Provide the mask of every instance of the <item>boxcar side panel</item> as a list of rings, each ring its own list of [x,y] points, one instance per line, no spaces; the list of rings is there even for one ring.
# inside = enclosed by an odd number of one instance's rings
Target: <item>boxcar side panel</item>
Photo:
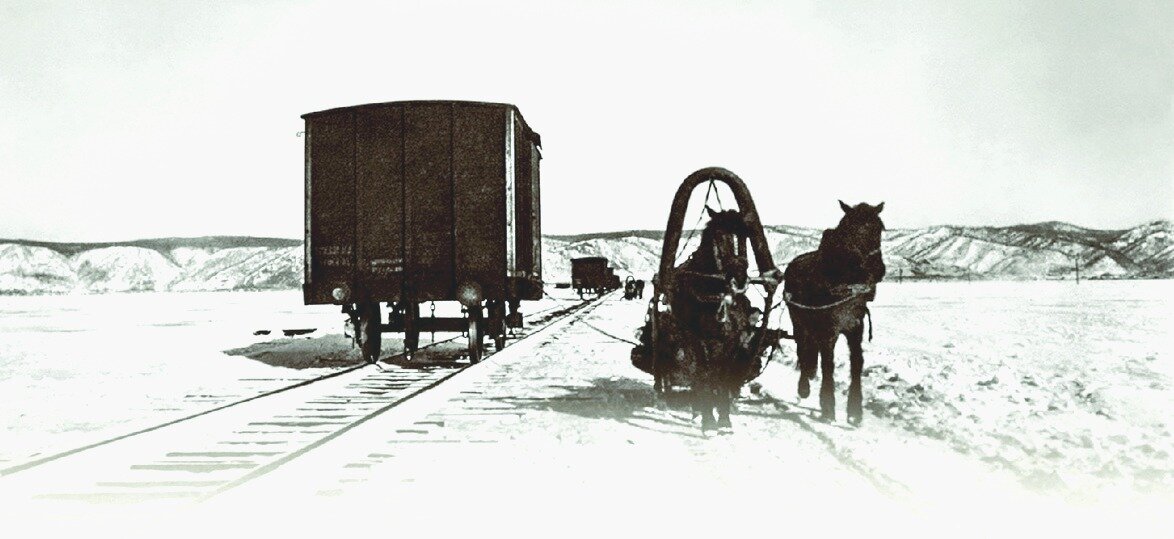
[[[517,124],[516,115],[513,109],[506,108],[504,147],[505,173],[505,234],[506,274],[507,278],[517,277],[518,256],[517,241],[519,231],[517,226],[518,174],[516,158],[516,139],[524,134],[516,129]]]
[[[518,115],[514,114],[512,118],[515,136],[513,142],[513,150],[515,177],[515,195],[514,214],[516,235],[514,248],[517,254],[514,267],[510,268],[512,276],[524,278],[529,277],[532,255],[532,244],[530,240],[531,227],[530,212],[531,207],[530,200],[531,192],[529,162],[529,153],[530,147],[529,136]]]
[[[307,267],[305,300],[307,304],[332,303],[331,292],[336,286],[353,284],[355,218],[354,151],[354,131],[353,114],[347,112],[338,114],[321,116],[307,122],[307,134],[309,138],[309,183],[307,240],[310,246],[310,260]]]
[[[531,141],[530,145],[531,195],[532,206],[531,215],[531,239],[533,256],[532,265],[533,276],[539,289],[535,292],[537,296],[530,299],[541,299],[541,284],[543,280],[542,253],[541,208],[541,191],[540,162],[541,156],[540,149]]]
[[[518,254],[514,274],[517,278],[517,293],[521,299],[541,299],[541,240],[536,213],[539,207],[537,166],[536,155],[538,151],[533,142],[533,137],[519,116],[515,116],[515,131],[518,135],[514,144],[517,185],[516,210],[515,216],[517,229],[516,248]]]
[[[355,112],[355,141],[357,200],[357,274],[371,296],[381,300],[397,300],[401,298],[404,266],[403,246],[404,238],[404,205],[402,109],[394,107],[380,107]]]
[[[505,297],[505,213],[501,209],[505,205],[503,145],[505,113],[499,108],[479,106],[457,106],[454,115],[453,162],[453,204],[456,210],[455,221],[455,271],[457,284],[467,279],[479,283],[486,299],[499,299]]]
[[[312,166],[311,121],[306,121],[303,133],[304,149],[304,169],[303,173],[304,181],[304,213],[303,258],[303,284],[302,288],[304,304],[310,305],[315,301],[315,293],[311,279],[312,255],[312,204],[311,174]]]
[[[453,273],[454,231],[451,162],[452,126],[451,116],[453,104],[409,104],[403,108],[404,141],[404,171],[406,211],[405,272],[405,294],[415,300],[444,300],[452,298],[454,293]]]

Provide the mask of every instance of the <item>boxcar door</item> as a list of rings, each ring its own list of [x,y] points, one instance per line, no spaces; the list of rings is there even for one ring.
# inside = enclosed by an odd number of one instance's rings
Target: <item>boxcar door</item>
[[[357,275],[373,298],[381,300],[397,300],[401,298],[401,289],[404,266],[404,191],[403,170],[402,107],[377,107],[357,111],[355,119],[355,142],[357,195],[356,200],[358,218],[356,225]]]
[[[417,300],[444,300],[453,297],[453,272],[454,230],[451,161],[452,127],[451,116],[453,104],[424,103],[406,106],[403,110],[404,138],[404,168],[406,219],[405,257],[406,261],[404,291],[411,298]]]
[[[506,260],[505,237],[505,164],[503,154],[504,126],[504,111],[498,107],[466,105],[456,107],[454,116],[453,169],[453,184],[455,216],[455,256],[454,263],[457,283],[468,281],[480,284],[484,298],[499,299],[504,297]]]

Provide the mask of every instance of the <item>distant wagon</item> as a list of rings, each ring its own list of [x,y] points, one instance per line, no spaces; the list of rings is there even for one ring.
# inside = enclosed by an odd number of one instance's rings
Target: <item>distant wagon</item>
[[[584,257],[572,259],[572,286],[581,298],[588,294],[601,295],[606,291],[610,283],[610,276],[612,272],[608,265],[608,259],[603,257]]]
[[[517,107],[508,104],[448,101],[404,101],[339,108],[305,114],[305,304],[337,304],[351,316],[357,342],[366,360],[377,361],[383,331],[403,332],[406,352],[417,350],[420,332],[446,331],[467,333],[471,361],[482,358],[482,336],[491,336],[499,349],[504,346],[506,327],[521,327],[520,301],[542,298],[540,207],[540,137],[526,123]],[[462,306],[462,317],[421,317],[419,304],[432,301],[459,301]],[[385,322],[380,306],[387,302],[389,313]]]

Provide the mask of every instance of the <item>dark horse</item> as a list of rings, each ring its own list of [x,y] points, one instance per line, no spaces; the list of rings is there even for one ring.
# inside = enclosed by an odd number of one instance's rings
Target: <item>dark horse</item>
[[[750,305],[744,293],[748,285],[746,241],[749,231],[741,213],[734,210],[716,212],[707,208],[710,219],[702,233],[700,245],[687,261],[674,269],[675,291],[670,304],[673,323],[669,334],[676,351],[675,366],[689,380],[693,410],[702,417],[702,431],[731,429],[730,414],[733,399],[745,379],[748,363],[739,352],[740,338],[750,327]],[[715,407],[719,417],[714,418]]]
[[[825,230],[818,250],[800,255],[790,262],[784,274],[784,297],[788,304],[797,347],[799,376],[798,393],[802,399],[810,394],[809,382],[815,375],[817,356],[821,361],[821,377],[820,402],[822,419],[830,421],[835,417],[834,373],[834,347],[841,333],[847,338],[850,354],[851,382],[848,393],[847,419],[857,425],[862,419],[861,377],[863,364],[862,344],[867,303],[875,297],[875,285],[883,279],[885,272],[880,247],[884,225],[879,216],[885,203],[873,206],[863,203],[851,207],[840,201],[844,214],[836,229]]]

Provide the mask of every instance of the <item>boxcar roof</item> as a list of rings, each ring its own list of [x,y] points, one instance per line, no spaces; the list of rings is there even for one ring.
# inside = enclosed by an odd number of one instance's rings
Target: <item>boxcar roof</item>
[[[327,109],[303,114],[302,119],[311,119],[318,116],[322,116],[349,111],[408,105],[435,104],[446,104],[463,105],[484,106],[500,108],[509,108],[515,111],[525,128],[532,134],[537,145],[541,146],[541,136],[529,126],[519,108],[512,104],[504,103],[452,100],[408,100],[400,101],[373,103]]]

